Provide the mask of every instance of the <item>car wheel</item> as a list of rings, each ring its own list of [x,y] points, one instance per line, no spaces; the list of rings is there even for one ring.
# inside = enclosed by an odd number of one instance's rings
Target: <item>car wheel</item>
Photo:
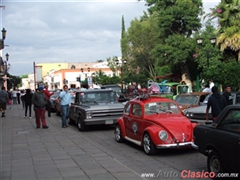
[[[151,155],[156,153],[157,152],[157,148],[156,147],[152,141],[152,140],[149,134],[147,133],[145,133],[143,137],[143,147],[144,151],[147,155]]]
[[[69,116],[68,123],[70,125],[74,125],[75,123],[75,121],[71,118]]]
[[[121,142],[123,142],[122,134],[120,126],[117,124],[115,128],[115,140],[120,143]]]
[[[85,126],[81,117],[79,117],[77,124],[79,132],[80,131],[82,131],[86,130],[86,126]]]
[[[208,155],[207,163],[208,171],[210,172],[214,172],[215,174],[220,173],[224,171],[222,163],[220,158],[217,152],[213,150],[214,151],[211,151]]]

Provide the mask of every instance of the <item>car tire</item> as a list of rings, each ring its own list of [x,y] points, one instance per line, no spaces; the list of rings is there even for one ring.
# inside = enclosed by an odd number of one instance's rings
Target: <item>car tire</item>
[[[68,121],[69,126],[70,125],[74,125],[75,123],[75,121],[71,118],[69,116]]]
[[[219,173],[224,172],[224,168],[223,167],[222,162],[217,152],[213,150],[208,154],[207,163],[208,172],[214,172],[215,174]],[[214,179],[216,178],[211,178]]]
[[[122,137],[122,132],[120,126],[117,124],[115,127],[115,140],[120,143],[123,142],[124,139]]]
[[[86,126],[85,126],[82,118],[80,116],[78,119],[77,126],[79,131],[83,131],[86,130]]]
[[[156,154],[157,150],[157,149],[154,143],[153,143],[151,138],[149,134],[147,133],[145,133],[143,137],[143,138],[142,142],[144,151],[147,155],[151,155]]]

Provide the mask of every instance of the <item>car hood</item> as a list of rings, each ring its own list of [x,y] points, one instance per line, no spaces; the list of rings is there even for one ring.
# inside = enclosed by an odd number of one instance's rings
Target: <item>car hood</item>
[[[188,108],[186,111],[190,113],[206,113],[206,107],[208,106],[205,105],[200,106],[191,108]]]
[[[125,106],[121,103],[97,103],[93,104],[85,104],[84,106],[88,107],[90,111],[91,110],[96,110],[111,109],[123,109],[124,107]]]
[[[154,115],[154,117],[147,120],[164,128],[171,136],[174,140],[174,138],[180,142],[191,141],[192,141],[192,136],[193,126],[189,119],[183,116],[177,116],[179,115],[169,117],[168,115]]]

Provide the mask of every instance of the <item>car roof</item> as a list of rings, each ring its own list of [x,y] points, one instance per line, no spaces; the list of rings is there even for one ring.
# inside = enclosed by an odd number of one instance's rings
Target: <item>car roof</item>
[[[107,85],[103,85],[100,87],[121,87],[117,84],[108,84]]]
[[[108,89],[88,89],[84,90],[79,90],[75,92],[77,93],[82,92],[86,93],[99,92],[112,92],[112,90]]]
[[[164,102],[171,102],[176,103],[176,102],[168,98],[157,96],[159,95],[156,95],[152,96],[147,97],[149,98],[144,98],[142,99],[138,97],[130,101],[130,102],[134,102],[144,104],[150,102],[154,102],[158,101],[161,102],[159,101]]]
[[[209,92],[193,92],[189,93],[183,93],[176,96],[183,96],[196,95],[207,95],[211,93]]]

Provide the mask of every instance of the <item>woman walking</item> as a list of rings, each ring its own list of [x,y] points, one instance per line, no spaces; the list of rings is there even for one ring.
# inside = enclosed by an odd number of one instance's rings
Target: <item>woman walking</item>
[[[23,96],[22,97],[25,104],[25,116],[23,117],[27,118],[27,112],[29,108],[29,118],[31,118],[32,103],[32,94],[31,89],[27,89],[26,92],[27,93]]]

